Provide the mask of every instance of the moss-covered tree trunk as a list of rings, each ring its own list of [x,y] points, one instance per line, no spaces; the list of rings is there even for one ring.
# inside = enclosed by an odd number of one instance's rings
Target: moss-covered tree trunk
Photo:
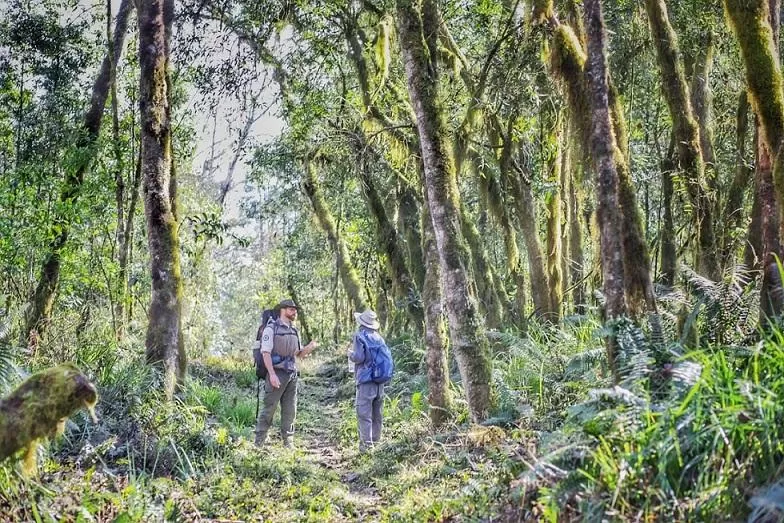
[[[417,117],[417,126],[424,167],[425,189],[439,256],[444,296],[452,342],[468,403],[471,419],[478,422],[486,418],[491,406],[490,384],[491,372],[487,343],[475,296],[471,293],[466,264],[469,254],[461,238],[459,194],[454,163],[446,137],[446,132],[439,106],[437,55],[435,41],[437,34],[437,19],[436,7],[431,1],[426,0],[423,17],[412,0],[398,0],[397,7],[400,41],[410,98]]]
[[[778,30],[771,22],[778,23],[777,3],[763,0],[725,0],[724,4],[728,19],[739,44],[746,71],[746,80],[751,103],[759,120],[761,133],[756,147],[765,154],[758,155],[760,164],[772,162],[772,180],[766,173],[767,165],[759,165],[757,172],[757,195],[760,207],[763,257],[763,283],[760,299],[760,307],[763,323],[773,323],[779,318],[784,308],[784,292],[775,258],[782,255],[778,242],[781,236],[781,215],[776,216],[774,208],[784,209],[784,156],[781,152],[784,138],[784,102],[783,83],[775,37]],[[762,147],[766,147],[772,158],[767,155]],[[775,11],[771,17],[771,6]]]
[[[558,323],[560,319],[563,296],[562,247],[562,216],[561,205],[563,157],[565,154],[563,150],[565,142],[563,129],[559,129],[556,136],[557,150],[550,170],[549,183],[554,187],[554,191],[548,195],[546,202],[547,214],[546,258],[549,292],[549,299],[551,310],[551,321]]]
[[[712,106],[712,97],[710,85],[710,75],[712,70],[715,40],[711,31],[707,30],[701,40],[702,47],[694,63],[694,69],[691,84],[691,98],[692,106],[699,130],[700,142],[700,147],[705,167],[709,185],[715,185],[715,175],[716,161],[713,142],[713,126],[711,110]]]
[[[672,209],[673,205],[674,186],[672,177],[675,171],[675,167],[671,157],[666,157],[661,160],[661,178],[662,204],[663,210],[660,236],[661,264],[660,280],[662,284],[669,286],[673,286],[675,282],[677,271],[677,251],[675,241],[675,227]]]
[[[423,328],[424,314],[419,296],[419,290],[416,286],[408,270],[406,262],[406,256],[403,250],[404,242],[388,216],[381,196],[371,173],[367,158],[360,156],[357,161],[362,190],[370,213],[376,223],[378,242],[382,252],[384,253],[388,271],[393,281],[393,287],[397,296],[406,306],[406,310],[414,329],[421,333]],[[355,143],[361,156],[367,145],[364,141],[364,137],[360,137],[361,142]]]
[[[713,230],[713,206],[705,180],[705,172],[699,127],[692,104],[675,33],[669,21],[667,10],[664,0],[645,0],[645,5],[662,77],[662,91],[670,113],[676,138],[679,167],[685,175],[686,188],[695,211],[695,221],[698,233],[697,271],[710,278],[717,279],[720,274],[715,238]]]
[[[618,154],[614,161],[618,178],[618,201],[621,213],[621,240],[623,245],[624,283],[628,311],[636,316],[644,311],[656,312],[656,305],[652,283],[650,260],[635,189],[624,151],[628,143],[625,121],[619,99],[608,76],[608,99],[612,127],[618,147]],[[585,79],[586,56],[579,40],[570,27],[558,23],[551,16],[550,23],[555,24],[552,42],[553,46],[553,58],[552,63],[555,73],[564,81],[570,109],[575,116],[574,121],[587,151],[590,140],[590,130],[589,97]]]
[[[341,281],[350,301],[357,311],[363,311],[367,306],[366,302],[362,296],[362,289],[357,272],[350,258],[348,248],[345,243],[339,236],[335,221],[318,184],[315,171],[315,158],[308,157],[305,162],[305,177],[303,181],[303,189],[311,202],[315,215],[320,226],[327,236],[328,241],[336,256],[336,262]]]
[[[532,298],[535,316],[546,321],[552,320],[553,307],[550,301],[550,283],[547,275],[546,260],[539,236],[536,217],[535,202],[530,184],[520,176],[507,172],[509,189],[513,197],[519,224],[526,247]]]
[[[448,348],[446,326],[444,322],[444,316],[441,287],[441,272],[439,262],[439,256],[432,224],[427,205],[423,205],[422,212],[423,249],[426,267],[424,284],[422,295],[425,312],[425,334],[429,413],[431,421],[435,427],[439,427],[451,417],[451,400],[449,390],[449,379],[447,353]]]
[[[500,184],[493,172],[489,169],[481,170],[482,163],[476,154],[472,160],[479,175],[480,196],[487,199],[485,206],[490,208],[492,213],[502,230],[509,274],[515,285],[515,298],[508,303],[509,313],[509,319],[518,325],[521,329],[526,329],[526,286],[525,277],[521,264],[521,257],[518,246],[517,230],[513,222],[513,218]],[[499,169],[503,174],[511,171],[511,163],[514,146],[507,131],[507,135],[502,141],[500,136],[491,136],[492,141],[503,149],[498,162]],[[509,122],[510,127],[514,120],[510,117]],[[507,176],[502,179],[506,180]]]
[[[77,147],[85,152],[79,155],[80,162],[69,169],[59,198],[60,206],[65,209],[73,208],[79,197],[86,173],[89,169],[96,152],[96,146],[102,122],[104,109],[114,80],[112,72],[113,64],[118,63],[123,49],[129,20],[134,4],[131,0],[123,0],[118,10],[112,46],[103,61],[101,68],[93,85],[91,101],[83,122],[83,135],[79,137]],[[70,217],[61,215],[55,218],[50,231],[51,242],[43,263],[34,294],[26,314],[23,337],[28,340],[34,331],[37,339],[44,331],[50,318],[60,277],[61,254],[69,238],[71,221]]]
[[[587,58],[585,72],[587,91],[591,109],[591,126],[590,147],[597,173],[596,186],[598,207],[597,212],[600,231],[600,245],[604,293],[606,302],[606,315],[609,320],[626,314],[626,306],[624,296],[624,274],[621,237],[620,217],[618,211],[618,176],[616,168],[616,160],[621,154],[616,143],[611,118],[609,102],[608,73],[606,62],[606,36],[600,0],[584,0],[584,17],[587,36]],[[608,361],[617,381],[618,375],[614,340],[608,339]]]
[[[583,232],[581,210],[581,190],[580,168],[573,161],[569,176],[569,189],[568,196],[569,218],[567,222],[569,230],[568,238],[569,242],[569,254],[568,258],[569,270],[569,285],[572,290],[572,297],[574,312],[578,314],[584,313],[586,301],[585,293],[584,272]]]
[[[405,248],[407,255],[408,266],[417,289],[423,289],[426,276],[425,269],[425,259],[422,246],[422,230],[420,224],[420,206],[414,189],[410,185],[401,183],[397,186],[398,204],[399,202],[398,214],[399,230],[403,232],[403,236],[405,240]]]
[[[472,218],[461,201],[460,206],[460,220],[461,232],[469,249],[472,270],[468,273],[473,276],[473,285],[476,290],[476,295],[479,301],[480,312],[484,313],[487,326],[494,329],[501,325],[503,314],[503,308],[496,280],[482,236]]]
[[[730,185],[726,192],[727,196],[722,214],[722,223],[725,224],[722,237],[722,263],[724,267],[733,266],[735,259],[735,252],[738,245],[737,232],[741,226],[744,216],[744,201],[748,186],[754,172],[746,158],[746,144],[748,131],[749,113],[749,106],[747,94],[744,89],[739,97],[736,115],[736,159],[735,172]]]
[[[142,172],[152,286],[146,342],[146,358],[148,363],[162,367],[164,374],[164,391],[169,399],[173,394],[178,382],[182,383],[185,373],[184,342],[181,330],[182,290],[178,226],[175,215],[176,207],[176,196],[172,182],[172,154],[169,87],[167,78],[170,47],[169,41],[174,12],[173,0],[146,0],[140,3],[139,19],[140,105],[141,124]]]

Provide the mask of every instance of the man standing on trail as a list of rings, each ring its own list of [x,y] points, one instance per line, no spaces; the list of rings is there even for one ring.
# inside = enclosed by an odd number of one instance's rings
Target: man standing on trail
[[[257,421],[255,444],[260,447],[264,444],[278,403],[281,405],[281,435],[284,446],[290,447],[292,443],[297,404],[297,380],[298,376],[296,358],[308,356],[318,346],[318,342],[314,340],[304,347],[301,346],[299,334],[293,323],[297,319],[298,307],[291,299],[285,299],[277,307],[280,311],[280,316],[267,324],[262,333],[261,346],[262,358],[267,371],[265,380],[263,409]]]
[[[360,452],[365,452],[379,441],[383,427],[383,413],[384,387],[391,377],[394,369],[389,349],[378,331],[380,326],[376,313],[371,310],[353,313],[360,329],[354,335],[352,345],[348,350],[349,358],[355,365],[356,389],[356,409],[358,421]]]

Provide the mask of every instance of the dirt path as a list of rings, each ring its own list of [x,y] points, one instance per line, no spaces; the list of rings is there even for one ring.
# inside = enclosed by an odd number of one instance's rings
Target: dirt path
[[[358,446],[346,448],[334,439],[333,429],[336,423],[343,423],[346,416],[346,400],[345,391],[351,389],[346,386],[346,380],[351,379],[331,362],[315,360],[305,367],[300,378],[298,428],[299,438],[298,443],[313,462],[322,468],[332,471],[338,475],[342,484],[348,489],[354,502],[361,508],[364,515],[371,516],[378,513],[378,509],[384,502],[374,487],[361,484],[359,473],[355,471],[353,465],[358,461]]]

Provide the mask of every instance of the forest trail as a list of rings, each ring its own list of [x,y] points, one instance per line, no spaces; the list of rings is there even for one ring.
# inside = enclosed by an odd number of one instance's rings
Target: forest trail
[[[358,466],[367,458],[358,454],[358,446],[353,444],[356,433],[356,424],[349,411],[353,412],[353,396],[348,395],[353,389],[351,379],[335,362],[327,357],[315,356],[301,365],[298,388],[298,408],[293,450],[283,448],[279,434],[280,422],[280,412],[278,407],[265,447],[258,451],[261,457],[268,453],[278,453],[282,457],[290,453],[303,460],[305,467],[319,477],[310,479],[321,482],[327,481],[326,490],[336,492],[356,510],[353,519],[364,521],[377,519],[382,509],[389,504],[372,484],[372,480],[363,480],[363,475]],[[208,371],[205,377],[210,384],[219,388],[227,396],[237,392],[237,385],[219,374]],[[257,383],[240,386],[240,394],[256,401]],[[345,441],[341,442],[339,433],[343,430],[351,431],[352,445],[348,446]],[[263,407],[263,390],[261,390],[259,409]],[[247,445],[252,445],[253,434],[251,431]],[[351,420],[347,429],[343,426],[349,416]]]

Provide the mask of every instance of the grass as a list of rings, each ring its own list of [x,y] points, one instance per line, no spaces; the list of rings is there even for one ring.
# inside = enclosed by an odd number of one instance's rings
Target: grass
[[[0,465],[0,512],[6,519],[39,521],[90,519],[128,521],[208,518],[242,520],[255,518],[297,521],[424,521],[529,520],[561,521],[742,519],[752,513],[761,518],[784,513],[781,493],[784,456],[784,337],[777,332],[766,342],[750,348],[711,346],[684,355],[674,364],[669,389],[654,396],[649,391],[647,377],[625,382],[626,389],[591,390],[608,382],[600,339],[594,321],[567,323],[561,330],[535,329],[529,337],[509,332],[493,337],[494,381],[499,407],[491,421],[499,426],[476,427],[465,423],[466,410],[458,384],[453,384],[457,408],[453,423],[434,432],[427,415],[426,390],[419,368],[420,349],[412,339],[400,339],[401,370],[387,390],[384,442],[368,454],[358,454],[353,389],[341,354],[331,358],[328,351],[308,363],[301,378],[296,449],[283,449],[275,435],[262,451],[251,445],[256,403],[255,378],[243,359],[209,358],[194,364],[188,387],[174,403],[162,403],[153,374],[140,370],[140,362],[119,358],[111,372],[101,373],[101,424],[93,427],[85,418],[75,417],[65,439],[49,447],[37,479],[23,480],[9,463]],[[692,381],[679,381],[679,375],[692,372]]]

